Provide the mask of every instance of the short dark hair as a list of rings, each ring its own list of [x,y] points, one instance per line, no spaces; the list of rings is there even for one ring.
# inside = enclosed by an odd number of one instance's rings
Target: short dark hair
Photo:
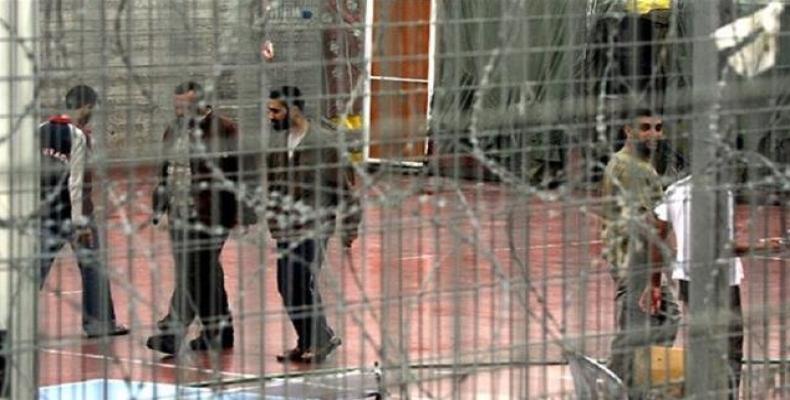
[[[65,104],[67,109],[71,110],[75,110],[87,105],[95,105],[98,101],[98,95],[94,89],[89,86],[82,84],[70,88],[65,97]]]
[[[187,81],[182,83],[181,83],[175,87],[174,94],[177,95],[182,95],[192,91],[196,93],[198,100],[203,100],[204,95],[204,91],[202,86],[198,83],[193,81]]]
[[[635,119],[643,117],[651,117],[659,115],[649,108],[627,108],[620,113],[619,120],[617,121],[617,133],[614,139],[613,148],[616,152],[624,146],[626,138],[625,126],[631,124]]]
[[[632,123],[635,119],[643,117],[653,117],[659,115],[652,110],[648,108],[629,108],[622,111],[620,115],[620,123],[621,127]]]
[[[303,100],[301,91],[298,87],[294,86],[283,86],[279,89],[274,89],[270,91],[269,99],[274,100],[279,100],[284,102],[289,108],[293,106],[297,107],[300,111],[304,111],[305,101]]]

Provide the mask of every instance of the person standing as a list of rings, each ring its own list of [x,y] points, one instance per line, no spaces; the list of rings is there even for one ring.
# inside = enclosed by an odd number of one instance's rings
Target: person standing
[[[114,308],[107,271],[100,261],[100,245],[98,231],[93,213],[94,209],[92,198],[92,174],[88,163],[91,145],[88,127],[98,96],[94,89],[85,85],[77,85],[69,90],[65,97],[66,113],[52,116],[39,127],[41,159],[41,194],[39,284],[42,289],[57,254],[67,242],[72,246],[78,261],[82,282],[83,329],[89,338],[112,335],[126,335],[129,331],[127,327],[116,323]]]
[[[602,239],[604,247],[603,256],[611,267],[616,287],[615,301],[616,305],[617,332],[611,346],[610,369],[619,376],[630,390],[636,390],[633,386],[634,355],[636,350],[653,345],[672,345],[678,330],[679,310],[672,293],[662,279],[663,260],[662,249],[666,233],[665,225],[658,221],[653,211],[662,199],[663,190],[658,174],[650,163],[651,157],[663,136],[663,124],[661,118],[646,109],[632,110],[625,116],[622,129],[626,139],[623,148],[612,156],[605,169],[603,182],[604,220]]]
[[[277,273],[278,289],[298,338],[296,347],[277,356],[278,361],[318,363],[323,361],[342,343],[328,324],[318,285],[318,275],[328,240],[340,219],[341,243],[348,250],[356,237],[361,214],[358,198],[354,194],[351,185],[353,174],[341,155],[336,136],[323,130],[304,116],[304,101],[298,87],[284,86],[280,89],[271,91],[267,105],[267,113],[273,129],[267,160],[269,175],[268,205],[269,227],[278,249]]]
[[[732,243],[733,256],[729,261],[729,320],[727,333],[728,343],[727,357],[731,372],[730,387],[730,399],[737,399],[740,382],[744,332],[742,313],[740,285],[744,278],[744,270],[740,257],[754,251],[773,251],[781,249],[782,243],[780,239],[762,239],[753,245],[735,242],[733,222],[735,209],[733,192],[727,189],[726,193],[729,213],[733,217],[728,220],[729,239]],[[692,178],[689,174],[668,187],[662,202],[654,209],[658,219],[666,223],[673,230],[676,244],[676,255],[672,267],[672,278],[677,281],[680,300],[686,311],[688,310],[690,281],[691,245],[691,214]]]
[[[243,174],[256,172],[242,170],[237,125],[229,119],[219,115],[210,106],[205,104],[202,86],[192,81],[177,85],[173,95],[175,120],[164,132],[164,162],[161,168],[159,182],[153,194],[154,224],[159,225],[166,214],[169,225],[169,230],[175,262],[175,285],[167,315],[157,323],[158,332],[147,340],[146,347],[169,354],[177,354],[189,326],[197,316],[200,320],[203,328],[199,336],[189,342],[189,348],[194,351],[229,349],[234,346],[234,332],[220,255],[230,231],[240,222],[245,225],[254,223],[254,213],[240,213],[238,190],[245,178]]]

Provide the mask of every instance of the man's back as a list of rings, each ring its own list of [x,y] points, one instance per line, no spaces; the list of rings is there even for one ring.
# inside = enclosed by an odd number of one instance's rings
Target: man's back
[[[690,281],[691,243],[691,214],[692,210],[691,206],[692,184],[691,175],[674,183],[667,188],[663,201],[656,207],[655,212],[658,218],[670,224],[674,233],[676,244],[676,255],[672,270],[672,279]],[[743,277],[743,269],[741,259],[734,256],[730,263],[730,285],[739,285]],[[729,240],[734,240],[733,214],[734,210],[734,196],[731,190],[726,191],[729,212],[731,217],[728,222],[728,230]]]
[[[38,133],[41,152],[41,169],[40,178],[42,204],[48,218],[59,224],[71,218],[72,205],[70,191],[70,172],[72,152],[75,145],[74,136],[81,133],[78,128],[74,127],[66,117],[57,118],[53,118],[40,125]]]

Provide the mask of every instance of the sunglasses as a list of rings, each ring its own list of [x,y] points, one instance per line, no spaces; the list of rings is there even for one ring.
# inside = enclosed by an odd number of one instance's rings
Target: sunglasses
[[[647,123],[640,123],[639,126],[640,131],[646,132],[650,130],[652,128],[657,132],[661,132],[663,129],[663,125],[662,123],[658,123],[654,125]]]

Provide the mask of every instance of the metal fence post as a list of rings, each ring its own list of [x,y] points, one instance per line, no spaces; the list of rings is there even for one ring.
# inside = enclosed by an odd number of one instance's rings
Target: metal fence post
[[[25,220],[36,208],[38,180],[36,170],[37,157],[35,132],[37,107],[34,91],[36,75],[37,0],[5,0],[0,3],[0,17],[5,28],[0,28],[0,55],[4,60],[0,65],[0,219],[3,223],[0,229],[0,328],[7,329],[10,340],[10,362],[6,367],[11,379],[13,399],[36,399],[37,382],[36,353],[36,312],[38,290],[35,279],[35,236]]]
[[[727,389],[727,343],[726,339],[728,287],[727,263],[720,261],[725,242],[728,213],[725,191],[721,190],[721,176],[713,166],[720,151],[721,137],[719,118],[717,87],[719,78],[718,54],[712,35],[719,23],[719,9],[717,0],[698,1],[688,3],[691,9],[693,40],[693,85],[692,160],[693,188],[692,195],[692,264],[691,269],[689,346],[686,367],[686,389],[690,398],[720,398]]]

